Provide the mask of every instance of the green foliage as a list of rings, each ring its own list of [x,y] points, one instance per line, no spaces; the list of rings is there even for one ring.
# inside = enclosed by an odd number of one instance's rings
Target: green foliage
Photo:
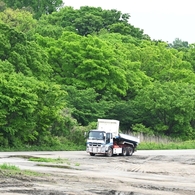
[[[0,96],[1,100],[0,129],[4,140],[8,139],[8,144],[14,146],[19,146],[20,144],[37,142],[37,140],[44,140],[50,143],[50,140],[46,140],[46,134],[48,134],[47,130],[51,125],[53,120],[57,118],[59,110],[61,110],[64,105],[63,101],[58,102],[57,99],[61,99],[63,95],[58,86],[50,83],[50,86],[43,82],[39,81],[34,78],[30,77],[26,77],[21,74],[13,73],[9,75],[2,74],[1,75],[0,89],[1,88]]]
[[[170,47],[180,50],[183,50],[189,47],[188,43],[189,42],[185,41],[180,40],[182,39],[176,38],[171,45],[170,43],[169,46]]]
[[[125,71],[121,68],[117,61],[115,54],[106,42],[102,41],[96,37],[90,36],[86,37],[82,37],[74,33],[68,32],[64,32],[62,36],[57,40],[50,38],[45,38],[37,35],[37,40],[40,45],[48,52],[49,58],[49,62],[52,66],[55,73],[55,80],[57,80],[59,84],[69,85],[73,85],[79,89],[94,88],[96,92],[100,94],[106,93],[125,95],[127,87],[128,87],[125,75]]]
[[[0,53],[1,53],[0,66],[0,76],[1,74],[0,86],[1,90],[0,95],[1,100],[0,105],[1,110],[0,115],[1,146],[19,146],[28,143],[35,144],[51,143],[53,138],[48,130],[52,124],[53,120],[61,117],[59,113],[64,106],[63,98],[65,94],[58,85],[48,80],[51,72],[51,68],[47,62],[47,56],[38,46],[35,42],[28,42],[23,34],[14,30],[3,24],[0,27],[0,36],[2,39]]]
[[[122,130],[129,131],[131,126],[132,126],[133,118],[133,112],[132,105],[130,101],[113,101],[111,100],[106,102],[108,105],[107,105],[108,109],[105,114],[106,117],[103,118],[114,119],[121,121],[120,122],[120,129]],[[108,106],[109,105],[109,108]]]
[[[34,16],[35,18],[39,18],[42,14],[49,14],[55,11],[57,11],[57,9],[63,5],[63,1],[61,0],[44,0],[40,1],[34,0],[29,1],[25,0],[3,0],[1,1],[5,2],[8,7],[15,9],[21,9],[32,10],[34,12]]]
[[[78,123],[76,119],[72,117],[72,111],[69,109],[63,109],[61,113],[61,119],[59,120],[55,120],[52,126],[50,131],[52,135],[56,136],[56,142],[53,142],[55,143],[50,146],[53,147],[61,147],[65,149],[63,150],[68,150],[66,149],[73,150],[70,148],[83,148],[85,145],[85,139],[84,135],[86,131],[90,129],[90,127],[82,126]]]
[[[98,117],[103,118],[104,118],[105,114],[104,115],[107,102],[103,101],[101,101],[97,102],[98,95],[95,91],[94,89],[90,88],[83,90],[78,90],[74,87],[67,86],[66,89],[66,90],[68,93],[67,99],[67,103],[72,110],[72,116],[77,120],[79,124],[86,126],[91,122],[96,120]]]
[[[74,26],[73,25],[75,20],[78,16],[78,11],[73,9],[72,7],[67,7],[67,6],[62,8],[57,12],[53,12],[52,14],[46,15],[41,15],[43,16],[39,19],[41,25],[51,25],[55,27],[61,27],[65,30],[66,30],[70,29],[71,31],[76,32],[76,30]]]
[[[36,28],[35,29],[31,29],[31,31],[27,34],[30,40],[30,37],[33,41],[35,33],[36,34],[39,34],[45,37],[50,37],[56,39],[57,39],[63,34],[64,28],[62,28],[62,27],[49,24],[45,23],[47,24],[43,23],[43,24],[39,22],[36,26]]]
[[[114,9],[110,10],[103,10],[103,9],[99,7],[94,7],[84,6],[79,9],[75,10],[71,7],[65,7],[61,9],[57,12],[53,12],[53,13],[47,16],[43,16],[41,19],[43,22],[45,19],[46,23],[48,23],[56,26],[60,26],[64,28],[65,30],[69,30],[76,33],[76,31],[79,35],[86,36],[90,34],[97,33],[98,33],[103,29],[105,29],[111,32],[120,33],[126,35],[130,35],[134,37],[136,37],[140,39],[144,38],[143,31],[138,28],[136,28],[128,23],[128,19],[130,18],[130,14],[122,14],[121,12]]]
[[[152,78],[147,75],[146,76],[146,72],[141,70],[142,66],[141,62],[138,60],[140,56],[138,49],[139,48],[140,40],[136,39],[131,36],[125,36],[117,33],[113,33],[111,34],[104,31],[102,31],[100,35],[98,35],[99,38],[107,42],[115,52],[115,56],[117,56],[117,60],[120,67],[125,70],[126,74],[125,73],[126,82],[128,83],[128,87],[126,91],[126,95],[125,98],[126,100],[134,98],[138,91],[144,87],[150,84],[152,80]]]
[[[184,54],[184,59],[190,63],[193,68],[193,74],[195,70],[195,44],[191,44],[189,47],[189,48]]]
[[[141,109],[137,112],[143,117],[139,119],[136,119],[143,123],[146,127],[151,127],[155,133],[162,133],[169,136],[182,137],[180,138],[187,139],[194,138],[194,131],[191,123],[194,119],[194,86],[186,83],[166,82],[162,84],[156,81],[154,84],[140,91],[139,95],[135,99],[135,104],[137,109]]]
[[[0,12],[3,12],[6,8],[6,3],[5,3],[2,1],[0,1]]]
[[[12,10],[11,8],[7,8],[2,12],[0,12],[0,21],[4,23],[10,27],[15,29],[16,30],[21,32],[25,32],[25,33],[34,28],[35,28],[37,22],[33,17],[31,13],[25,10],[18,10],[20,9]]]
[[[2,40],[0,43],[0,51],[1,57],[0,55],[0,60],[4,61],[8,61],[12,64],[14,68],[16,73],[22,73],[27,76],[33,76],[41,80],[48,80],[52,71],[51,67],[48,63],[48,58],[47,56],[35,42],[31,42],[27,41],[25,36],[22,32],[18,32],[12,28],[9,27],[4,24],[0,24],[0,39]]]
[[[1,81],[0,86],[1,90],[0,94],[1,102],[1,106],[2,112],[1,110],[0,124],[1,124],[0,128],[4,138],[5,140],[6,138],[14,145],[20,144],[18,143],[13,143],[13,140],[15,136],[15,134],[21,134],[15,140],[16,142],[20,141],[21,142],[23,141],[19,139],[24,139],[23,135],[24,136],[32,136],[32,140],[33,139],[33,135],[23,134],[24,132],[34,128],[33,117],[31,118],[27,117],[28,115],[32,115],[35,110],[37,103],[38,98],[34,92],[33,87],[34,89],[33,82],[36,86],[37,84],[33,79],[25,77],[21,74],[11,73],[13,74],[11,74],[7,76],[3,74],[1,74]]]
[[[60,113],[60,115],[61,117],[54,121],[52,125],[50,130],[51,134],[59,137],[68,137],[70,133],[71,129],[78,125],[77,120],[72,117],[72,113],[71,109],[67,108],[64,108]]]
[[[138,29],[140,28],[135,28],[134,26],[129,24],[125,22],[122,23],[120,22],[112,24],[109,27],[109,32],[114,33],[120,33],[122,35],[132,35],[130,36],[135,37],[139,39],[144,39],[143,30]]]
[[[132,125],[132,128],[133,132],[139,133],[143,133],[147,135],[154,135],[154,132],[152,130],[152,128],[151,130],[148,126],[148,128],[141,124],[134,124],[136,125]]]
[[[167,48],[167,44],[162,42],[163,43],[157,43],[149,41],[142,41],[139,45],[138,47],[132,47],[131,45],[129,52],[129,59],[134,62],[139,62],[140,64],[140,70],[153,79],[161,81],[172,81],[172,80],[176,81],[179,79],[183,78],[183,73],[184,71],[188,71],[188,73],[192,72],[192,68],[191,64],[183,60],[183,52],[179,52],[176,50]],[[175,77],[175,71],[177,71],[179,77]]]

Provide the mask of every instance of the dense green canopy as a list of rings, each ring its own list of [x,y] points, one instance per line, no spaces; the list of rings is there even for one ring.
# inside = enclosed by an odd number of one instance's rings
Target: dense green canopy
[[[63,4],[63,0],[1,0],[1,2],[4,2],[8,8],[9,7],[15,9],[24,9],[33,12],[33,15],[36,17],[34,18],[39,18],[41,15],[46,14],[51,14],[53,12],[57,11],[57,9],[61,7]]]
[[[64,137],[78,143],[82,136],[81,126],[84,126],[86,130],[95,124],[98,118],[107,118],[121,120],[121,131],[135,131],[157,135],[164,135],[188,140],[195,138],[195,46],[177,38],[172,44],[152,39],[141,30],[130,24],[131,20],[130,15],[116,10],[105,10],[98,8],[85,6],[78,9],[67,7],[58,8],[62,5],[62,1],[11,1],[5,0],[0,2],[0,135],[0,146],[4,147],[36,144],[41,145],[50,145],[55,144],[59,141],[59,137]],[[37,3],[42,2],[41,6]]]

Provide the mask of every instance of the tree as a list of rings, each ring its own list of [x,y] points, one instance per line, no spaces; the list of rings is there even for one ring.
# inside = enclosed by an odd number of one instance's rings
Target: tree
[[[119,65],[125,72],[126,80],[128,84],[128,88],[126,91],[126,95],[122,97],[123,96],[120,97],[124,100],[128,100],[134,98],[139,90],[150,83],[153,79],[147,75],[145,71],[142,71],[142,65],[140,61],[140,49],[139,44],[142,41],[129,35],[122,35],[118,33],[109,33],[106,31],[101,31],[98,37],[103,40],[108,44],[109,44],[115,54],[117,61]]]
[[[186,41],[182,41],[181,39],[177,38],[172,42],[174,43],[169,44],[169,47],[176,48],[174,49],[182,50],[189,47],[188,42]]]
[[[0,86],[1,90],[0,95],[1,101],[0,108],[1,106],[0,119],[0,132],[3,134],[4,140],[1,146],[7,143],[6,147],[7,146],[17,146],[21,145],[26,142],[30,141],[34,141],[36,135],[35,126],[35,122],[33,114],[35,110],[37,104],[38,98],[33,92],[34,88],[33,84],[36,82],[29,78],[25,78],[20,74],[16,74],[14,73],[7,75],[1,72],[1,81]]]
[[[55,120],[60,117],[59,111],[64,107],[64,103],[57,100],[63,98],[63,94],[59,87],[51,83],[47,84],[48,83],[42,81],[38,81],[36,78],[24,76],[22,73],[17,73],[13,72],[11,73],[5,72],[3,74],[1,69],[0,72],[1,79],[0,86],[1,90],[0,95],[1,100],[0,107],[1,108],[0,115],[0,131],[3,136],[4,140],[1,144],[1,146],[19,147],[25,144],[41,144],[48,143],[47,137],[51,137],[49,130],[50,127]],[[5,63],[0,61],[1,65],[10,65],[9,63]]]
[[[6,4],[1,0],[0,3],[0,12],[4,11],[6,8]]]
[[[54,77],[60,84],[67,85],[72,85],[79,89],[94,88],[97,93],[101,96],[106,93],[114,95],[126,95],[127,83],[125,73],[118,61],[111,47],[107,43],[102,41],[96,37],[91,36],[85,37],[80,36],[74,33],[68,32],[64,32],[60,39],[56,40],[54,39],[37,36],[37,40],[42,47],[47,50],[49,58],[49,62],[52,66],[54,71]]]
[[[36,43],[32,41],[32,42],[27,41],[27,40],[24,34],[15,30],[15,29],[11,28],[4,24],[0,24],[0,41],[1,39],[0,46],[0,59],[3,61],[7,60],[8,61],[14,66],[16,74],[20,72],[27,76],[34,76],[40,79],[41,80],[48,80],[52,72],[51,66],[48,63],[48,58],[47,56]]]
[[[81,17],[75,19],[75,27],[80,35],[87,36],[85,35],[91,34],[95,32],[99,32],[102,27],[103,19],[101,16],[97,16],[90,13],[87,13]]]
[[[148,77],[150,77],[155,80],[163,81],[167,81],[172,80],[176,76],[173,76],[175,70],[177,72],[185,70],[192,71],[192,65],[184,59],[184,53],[171,48],[167,48],[167,43],[161,42],[163,43],[159,42],[158,43],[144,40],[143,41],[139,43],[139,45],[135,47],[136,46],[132,47],[133,46],[129,45],[130,47],[126,46],[129,48],[129,58],[132,62],[136,62],[139,61],[140,65],[140,70],[145,73]]]
[[[1,145],[6,146],[15,147],[27,144],[41,144],[50,143],[53,138],[50,132],[50,128],[55,120],[59,120],[61,116],[61,111],[65,105],[65,94],[61,87],[54,82],[53,83],[51,77],[52,70],[48,62],[48,58],[45,52],[34,42],[27,41],[23,33],[18,32],[12,28],[10,28],[4,24],[0,24],[0,29],[0,95],[0,133],[3,134],[3,141],[1,138]]]
[[[195,71],[195,44],[191,44],[188,49],[184,54],[184,60],[185,60],[191,64],[193,68],[193,71]]]
[[[175,137],[179,137],[185,139],[189,139],[194,138],[195,134],[194,128],[191,124],[192,121],[194,121],[195,103],[194,105],[195,85],[179,82],[178,83],[174,82],[165,82],[163,83],[155,82],[149,86],[144,89],[140,90],[140,93],[136,96],[135,100],[134,105],[136,105],[134,109],[138,110],[137,123],[143,124],[146,127],[152,127],[154,134],[163,134],[169,136]]]
[[[93,88],[90,88],[79,90],[72,86],[66,86],[65,88],[68,94],[66,100],[67,98],[67,103],[69,107],[72,111],[72,115],[77,121],[77,122],[83,126],[87,126],[90,123],[97,120],[97,118],[104,118],[106,110],[107,110],[109,106],[108,107],[107,102],[103,101],[104,100],[97,101],[99,94],[97,94]]]
[[[144,31],[137,28],[136,28],[128,23],[130,16],[129,14],[123,14],[119,11],[113,9],[111,10],[103,10],[103,9],[99,7],[94,7],[84,6],[79,9],[75,10],[71,7],[65,7],[61,9],[57,12],[53,12],[52,14],[45,16],[44,15],[41,19],[42,23],[44,21],[47,23],[54,25],[60,26],[64,28],[73,32],[77,32],[79,35],[86,36],[89,34],[93,34],[94,33],[98,34],[102,29],[106,29],[110,32],[117,32],[123,34],[127,34],[141,39],[144,37],[143,32]]]
[[[33,17],[31,13],[25,10],[18,10],[20,9],[12,10],[11,8],[7,8],[2,12],[0,12],[0,21],[1,21],[10,27],[13,28],[18,31],[26,33],[27,32],[35,28],[37,22]]]
[[[109,32],[114,33],[120,33],[122,35],[130,35],[137,38],[142,39],[146,36],[144,35],[143,34],[143,30],[138,29],[140,28],[135,28],[135,27],[127,23],[123,22],[118,22],[120,23],[115,23],[110,25],[109,28]]]
[[[9,7],[15,9],[25,9],[29,10],[29,8],[32,8],[34,13],[35,18],[39,18],[41,15],[46,14],[50,14],[58,10],[58,8],[62,7],[63,3],[63,1],[61,0],[1,0],[6,3],[7,7]]]
[[[131,100],[127,101],[121,100],[116,101],[110,100],[111,101],[107,101],[107,103],[109,106],[107,110],[104,111],[106,111],[105,115],[106,117],[104,118],[112,119],[116,119],[120,121],[120,130],[126,132],[131,130],[131,126],[133,125],[135,121],[134,120],[135,115],[133,107],[132,102]]]

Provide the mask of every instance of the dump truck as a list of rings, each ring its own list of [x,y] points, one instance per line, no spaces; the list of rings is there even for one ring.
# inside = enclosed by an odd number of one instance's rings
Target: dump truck
[[[88,153],[92,156],[94,156],[97,154],[103,154],[109,157],[114,156],[112,155],[131,156],[136,150],[136,148],[140,142],[139,138],[137,137],[121,133],[119,133],[119,126],[120,122],[119,120],[107,119],[98,119],[97,124],[97,129],[93,129],[89,131],[87,136],[86,151]]]

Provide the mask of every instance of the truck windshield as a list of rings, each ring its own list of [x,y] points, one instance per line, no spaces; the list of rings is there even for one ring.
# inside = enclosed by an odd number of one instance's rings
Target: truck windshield
[[[103,132],[97,131],[92,131],[90,132],[89,133],[89,139],[94,140],[103,140],[104,139],[104,135]]]

